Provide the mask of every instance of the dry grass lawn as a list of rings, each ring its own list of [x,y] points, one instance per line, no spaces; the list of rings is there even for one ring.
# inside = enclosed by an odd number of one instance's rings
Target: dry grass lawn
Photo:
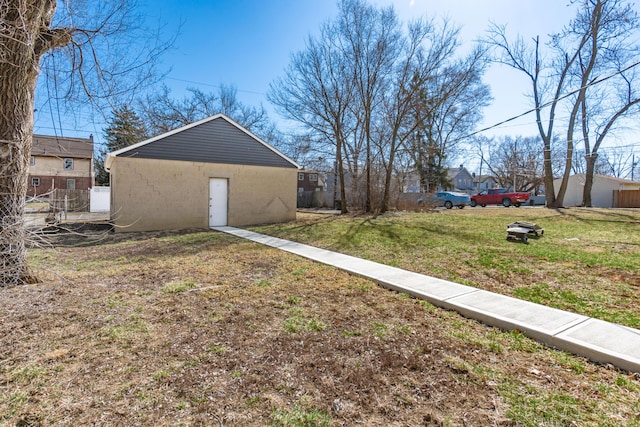
[[[41,284],[0,289],[0,425],[273,426],[354,425],[383,426],[640,425],[640,382],[637,376],[544,347],[516,332],[503,332],[398,293],[382,289],[371,282],[295,256],[218,233],[197,232],[121,234],[79,239],[65,236],[54,241],[54,247],[30,250],[30,260],[42,280]]]

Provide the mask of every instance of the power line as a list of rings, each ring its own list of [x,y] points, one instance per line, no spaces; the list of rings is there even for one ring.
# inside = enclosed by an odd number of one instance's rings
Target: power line
[[[58,120],[58,124],[61,129],[62,127],[61,117],[60,110],[60,103],[58,95],[58,77],[55,66],[55,60],[56,59],[52,60],[53,68],[53,73],[54,71],[53,77],[56,104],[56,108]],[[61,132],[61,136],[63,136],[62,131]],[[52,119],[53,121],[53,116]]]
[[[199,82],[171,77],[166,77],[166,79],[171,80],[203,86],[211,87],[219,89],[221,89],[225,86],[221,85],[217,85],[206,83]],[[238,92],[253,94],[257,95],[266,96],[266,94],[262,92],[252,91],[240,89],[231,86],[228,87],[232,87]]]
[[[51,122],[53,125],[54,135],[57,139],[58,133],[55,124],[53,109],[52,103],[48,100],[49,107],[49,111],[51,118]],[[47,91],[49,97],[51,93],[49,85],[49,79],[46,79],[46,83]]]
[[[473,132],[456,140],[458,141],[498,127],[504,124],[525,116],[537,110],[540,110],[569,97],[581,91],[582,90],[603,82],[635,67],[640,65],[640,60],[630,65],[623,69],[597,80],[587,83],[586,85],[546,102],[540,106],[526,111],[522,113],[485,128]]]

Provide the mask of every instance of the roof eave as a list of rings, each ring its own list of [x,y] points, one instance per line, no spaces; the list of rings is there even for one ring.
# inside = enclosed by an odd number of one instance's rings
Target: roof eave
[[[112,153],[106,153],[104,165],[104,169],[107,171],[110,171],[111,165],[113,161],[114,155],[113,157]]]

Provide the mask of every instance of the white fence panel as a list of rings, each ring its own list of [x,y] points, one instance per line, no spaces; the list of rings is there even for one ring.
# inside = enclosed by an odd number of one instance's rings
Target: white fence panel
[[[90,212],[110,212],[110,187],[93,187],[90,191]]]

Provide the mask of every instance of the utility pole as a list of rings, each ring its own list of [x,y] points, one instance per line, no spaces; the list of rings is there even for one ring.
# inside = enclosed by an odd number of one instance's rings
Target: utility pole
[[[480,185],[481,185],[480,181],[482,177],[482,167],[484,160],[484,156],[482,151],[481,153],[481,158],[479,171],[479,175],[477,178],[477,184],[476,193],[480,193]]]

